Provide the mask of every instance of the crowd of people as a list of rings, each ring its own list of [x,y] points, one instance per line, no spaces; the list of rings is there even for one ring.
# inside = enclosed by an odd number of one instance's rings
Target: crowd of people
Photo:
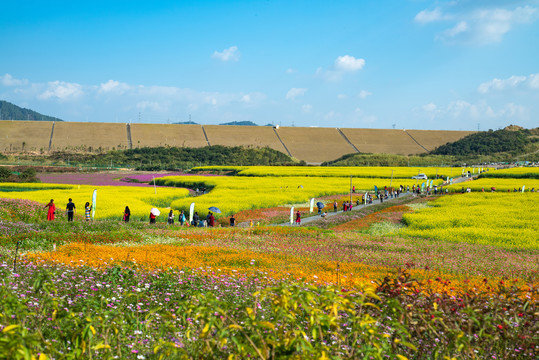
[[[404,192],[411,192],[415,196],[422,193],[429,195],[433,192],[435,194],[441,194],[448,193],[448,189],[438,188],[437,184],[432,188],[428,186],[424,189],[418,185],[408,186],[405,187],[401,185],[395,188],[385,186],[383,189],[378,189],[372,194],[367,193],[356,199],[355,206],[359,206],[362,204],[372,204],[374,199],[378,199],[382,204],[384,200],[397,198]],[[188,214],[182,210],[180,210],[177,220],[181,226],[208,227],[215,227],[216,223],[214,214],[210,210],[205,217],[201,217],[198,212],[194,212],[191,221],[187,221]],[[72,223],[77,208],[70,197],[64,211],[67,216],[67,221]],[[56,206],[53,199],[44,207],[48,208],[47,215],[47,221],[54,221],[56,213]],[[85,220],[89,223],[92,219],[92,205],[88,202],[85,203]],[[342,206],[342,212],[352,211],[354,205],[352,201],[343,201]],[[168,225],[174,225],[176,218],[172,208],[168,214],[167,221]],[[124,211],[122,220],[127,223],[130,221],[131,213],[127,205]],[[149,221],[150,224],[156,224],[158,214],[150,210]],[[301,225],[301,214],[299,210],[295,214],[295,225]],[[318,214],[322,217],[327,217],[328,213],[322,210],[324,205],[318,206]],[[229,217],[229,225],[232,227],[236,226],[236,219],[234,214]],[[333,201],[333,212],[338,212],[339,208],[338,201]],[[462,187],[462,192],[471,192],[469,186],[466,190]],[[356,192],[354,186],[352,193]],[[535,192],[535,189],[530,190]]]

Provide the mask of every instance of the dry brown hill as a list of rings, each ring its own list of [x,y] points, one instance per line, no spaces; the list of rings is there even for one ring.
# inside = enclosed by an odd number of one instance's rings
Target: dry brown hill
[[[163,146],[196,148],[211,145],[269,147],[311,164],[316,164],[333,160],[350,153],[420,154],[431,150],[438,146],[458,140],[474,132],[466,131],[443,131],[419,130],[353,129],[292,127],[231,126],[209,125],[146,124],[90,123],[25,121],[0,121],[0,151],[6,153],[15,153],[24,151],[73,150],[81,151],[122,149]]]

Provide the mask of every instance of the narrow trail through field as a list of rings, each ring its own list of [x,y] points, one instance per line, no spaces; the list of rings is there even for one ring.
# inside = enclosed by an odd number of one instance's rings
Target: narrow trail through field
[[[323,218],[319,215],[312,216],[301,219],[301,226],[311,223],[319,221],[322,219],[326,219],[344,213],[343,209],[336,212],[331,209],[327,212],[327,216]],[[368,207],[380,204],[382,203],[378,200],[373,200],[372,204],[362,204],[358,206],[353,206],[352,211],[359,211]],[[473,180],[477,178],[477,175],[469,178],[463,177],[459,177],[453,180],[453,184],[457,183],[461,183]],[[399,199],[409,196],[414,194],[411,192],[405,192],[400,194],[398,198],[390,198],[383,201],[385,202],[393,202]],[[291,225],[290,221],[285,223],[277,224],[272,224],[272,226],[298,226],[294,221]],[[446,184],[442,185],[446,187]],[[295,221],[295,214],[294,219]]]
[[[378,200],[373,200],[373,202],[369,204],[362,204],[358,206],[353,206],[350,212],[357,211],[364,209],[367,207],[377,205],[382,203]],[[307,217],[301,219],[301,226],[323,219],[319,214],[315,216]],[[413,195],[411,192],[406,192],[400,194],[398,198],[397,197],[391,198],[384,200],[384,202],[392,202],[398,199]],[[332,211],[327,213],[326,219],[344,213],[343,209],[336,212]],[[291,224],[288,221],[287,223],[277,224],[272,224],[272,226],[298,226],[295,222]],[[294,218],[295,220],[295,215]]]

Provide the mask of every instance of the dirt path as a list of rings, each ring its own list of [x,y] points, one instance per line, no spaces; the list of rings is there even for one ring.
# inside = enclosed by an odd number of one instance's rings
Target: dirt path
[[[301,219],[301,226],[323,219],[321,216],[317,215]],[[358,206],[354,206],[351,211],[352,212],[361,210],[371,206],[381,204],[379,200],[373,200],[372,204],[363,204]],[[413,195],[411,192],[400,193],[400,195],[398,198],[390,198],[384,201],[384,203],[389,202],[393,202],[398,199]],[[340,210],[336,212],[328,212],[326,219],[341,214],[343,214],[343,210]],[[281,224],[271,224],[274,226],[298,226],[294,224],[296,223],[291,224],[288,222]]]

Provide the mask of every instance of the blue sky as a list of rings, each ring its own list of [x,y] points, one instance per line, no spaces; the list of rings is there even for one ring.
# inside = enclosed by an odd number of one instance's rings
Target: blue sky
[[[201,124],[216,124],[232,121],[252,121],[260,125],[372,128],[474,130],[496,129],[515,123],[528,128],[539,126],[539,1],[469,0],[435,1],[410,0],[378,1],[132,1],[11,1],[3,3],[0,15],[0,99],[69,121],[168,123],[191,120]]]

